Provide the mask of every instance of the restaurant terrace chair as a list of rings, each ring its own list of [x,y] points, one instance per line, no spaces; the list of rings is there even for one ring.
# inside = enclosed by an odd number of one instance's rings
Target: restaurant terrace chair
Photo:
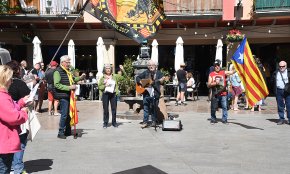
[[[37,13],[37,8],[33,6],[27,6],[24,0],[19,0],[21,7],[21,8],[24,13]]]
[[[200,82],[197,82],[195,86],[195,88],[193,88],[192,95],[194,101],[196,100],[200,100],[198,99],[199,91]],[[197,97],[197,99],[194,98]]]

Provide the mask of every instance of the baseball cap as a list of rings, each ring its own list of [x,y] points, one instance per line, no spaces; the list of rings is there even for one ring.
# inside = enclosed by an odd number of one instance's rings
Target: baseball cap
[[[216,61],[215,59],[214,65],[220,65],[221,63],[221,61],[217,59]]]
[[[58,66],[58,63],[55,61],[51,61],[50,64],[50,66]]]

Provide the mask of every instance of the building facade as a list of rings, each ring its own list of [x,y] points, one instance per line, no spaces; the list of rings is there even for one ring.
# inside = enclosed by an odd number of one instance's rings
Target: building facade
[[[184,58],[187,63],[187,70],[200,73],[201,82],[206,82],[206,72],[208,68],[212,63],[215,57],[217,40],[222,38],[223,44],[223,48],[224,62],[226,62],[227,47],[228,43],[225,38],[230,29],[239,29],[248,39],[253,53],[260,57],[264,63],[271,65],[271,70],[275,70],[275,64],[282,59],[290,62],[290,0],[211,0],[207,1],[203,0],[167,0],[163,2],[166,18],[156,35],[149,39],[148,43],[151,44],[153,39],[157,39],[159,46],[159,62],[160,68],[165,68],[174,74],[174,56],[176,40],[180,35],[183,39],[184,43]],[[0,19],[0,45],[10,50],[13,58],[17,60],[27,59],[32,64],[33,48],[32,40],[34,36],[38,36],[42,42],[41,47],[43,54],[44,62],[49,63],[61,43],[63,44],[55,58],[57,62],[60,56],[67,53],[67,45],[70,38],[74,41],[76,48],[76,67],[84,71],[91,71],[97,69],[96,52],[96,45],[98,37],[103,37],[107,51],[107,61],[116,67],[123,62],[125,56],[139,55],[139,45],[134,41],[103,25],[102,23],[86,13],[80,12],[86,0],[3,0],[0,8],[1,12]]]

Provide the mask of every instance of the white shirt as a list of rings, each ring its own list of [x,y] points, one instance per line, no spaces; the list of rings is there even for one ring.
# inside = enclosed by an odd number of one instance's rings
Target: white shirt
[[[276,79],[276,85],[278,89],[284,89],[286,83],[288,83],[288,73],[287,68],[285,71],[280,73],[280,71],[277,72]],[[284,82],[283,81],[281,75],[283,76]],[[285,81],[285,85],[284,83]]]
[[[195,88],[195,82],[194,78],[191,77],[187,82],[187,87]]]

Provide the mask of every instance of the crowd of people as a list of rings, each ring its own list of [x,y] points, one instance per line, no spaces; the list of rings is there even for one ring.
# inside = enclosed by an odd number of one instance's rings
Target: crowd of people
[[[29,132],[27,122],[30,113],[29,108],[30,107],[37,112],[42,112],[42,105],[44,98],[44,91],[48,90],[48,115],[60,116],[59,127],[57,138],[64,139],[72,135],[69,112],[70,98],[75,93],[71,93],[77,89],[77,84],[81,81],[85,81],[86,74],[79,75],[79,72],[73,69],[70,64],[70,57],[65,55],[60,58],[59,64],[55,61],[51,61],[47,70],[42,62],[36,63],[31,71],[27,70],[27,61],[18,62],[13,60],[4,65],[0,65],[0,97],[3,104],[0,107],[0,173],[9,173],[12,168],[15,174],[25,173],[23,158]],[[210,124],[218,123],[216,113],[220,105],[222,109],[222,123],[228,124],[228,108],[236,111],[240,110],[239,101],[243,96],[245,104],[243,108],[250,109],[247,100],[244,94],[245,90],[241,82],[241,78],[232,65],[228,70],[223,70],[220,61],[216,60],[213,64],[212,72],[208,74],[207,86],[210,90]],[[161,87],[165,81],[165,77],[158,68],[158,64],[150,59],[147,65],[148,69],[136,76],[136,83],[144,88],[143,99],[143,103],[144,113],[141,128],[147,128],[151,126],[155,126],[159,123],[157,117],[157,110],[162,93]],[[114,74],[112,65],[106,64],[103,71],[103,76],[98,80],[98,85],[103,106],[103,128],[109,127],[109,105],[110,103],[112,119],[111,125],[117,128],[118,124],[116,120],[117,100],[120,93],[119,88],[120,81],[126,73],[122,65],[120,65],[120,72]],[[279,61],[279,67],[274,73],[271,80],[276,98],[279,118],[277,125],[290,124],[290,89],[289,72],[286,61]],[[178,92],[175,105],[186,105],[186,95],[195,88],[196,82],[191,72],[185,72],[185,63],[181,63],[180,68],[176,73]],[[259,58],[255,57],[256,63],[265,81],[271,81],[264,75],[265,71]],[[38,91],[33,101],[29,100],[30,91],[38,84]],[[265,99],[263,99],[257,103],[257,110],[260,111]],[[95,80],[93,73],[89,73],[89,83]],[[288,122],[284,119],[286,114]],[[250,111],[255,111],[253,106]],[[151,121],[148,119],[151,114]]]

